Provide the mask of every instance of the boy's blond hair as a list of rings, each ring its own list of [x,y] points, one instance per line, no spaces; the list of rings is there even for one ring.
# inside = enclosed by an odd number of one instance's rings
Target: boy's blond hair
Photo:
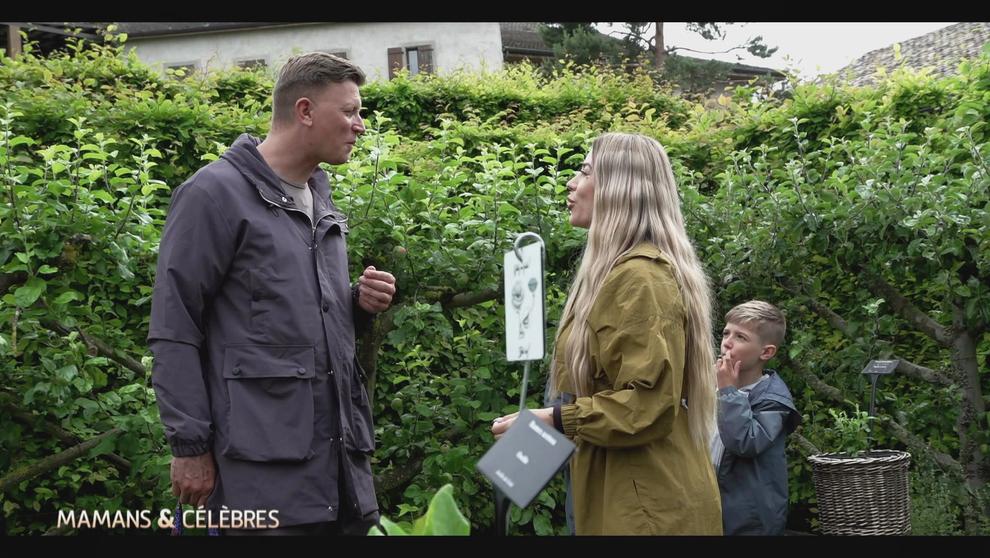
[[[767,302],[756,300],[752,300],[736,306],[729,311],[724,318],[726,323],[747,324],[755,324],[756,331],[763,343],[780,347],[784,340],[786,332],[786,320],[782,312],[775,306]]]

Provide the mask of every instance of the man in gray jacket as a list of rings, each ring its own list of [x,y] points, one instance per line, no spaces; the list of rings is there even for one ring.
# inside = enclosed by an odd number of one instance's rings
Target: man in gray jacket
[[[375,446],[370,404],[355,353],[356,332],[368,326],[374,315],[388,308],[395,290],[393,275],[368,267],[354,286],[350,285],[346,248],[347,218],[331,201],[328,175],[318,165],[346,163],[358,136],[364,132],[359,87],[366,80],[362,71],[350,62],[323,52],[292,57],[282,69],[274,89],[271,131],[263,142],[245,133],[216,161],[202,168],[174,192],[160,245],[148,340],[154,356],[153,381],[161,417],[173,456],[171,474],[173,491],[181,503],[207,507],[212,521],[230,534],[364,533],[379,517],[369,460]]]
[[[723,531],[725,535],[782,535],[785,529],[788,509],[788,481],[786,455],[786,437],[798,426],[801,417],[783,380],[774,370],[764,368],[768,362],[777,352],[786,334],[786,321],[779,309],[767,302],[749,301],[734,308],[726,314],[721,345],[722,356],[717,360],[718,404],[718,429],[712,441],[712,460],[717,472],[723,511]]]

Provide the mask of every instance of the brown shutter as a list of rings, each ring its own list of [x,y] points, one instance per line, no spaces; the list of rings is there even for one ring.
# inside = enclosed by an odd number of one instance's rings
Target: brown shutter
[[[17,58],[22,52],[22,45],[20,31],[20,27],[16,25],[7,25],[7,44],[3,45],[6,49],[6,56],[12,59]]]
[[[432,46],[425,45],[418,47],[419,65],[419,71],[423,73],[433,73],[433,50]]]
[[[405,67],[403,49],[401,48],[388,48],[388,59],[389,79],[392,79],[397,71]]]

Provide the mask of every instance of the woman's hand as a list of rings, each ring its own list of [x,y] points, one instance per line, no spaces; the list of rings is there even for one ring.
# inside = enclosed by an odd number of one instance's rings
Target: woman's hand
[[[497,441],[511,428],[517,418],[519,413],[515,413],[494,419],[491,430]],[[539,419],[552,428],[554,427],[553,420],[553,408],[530,409]]]

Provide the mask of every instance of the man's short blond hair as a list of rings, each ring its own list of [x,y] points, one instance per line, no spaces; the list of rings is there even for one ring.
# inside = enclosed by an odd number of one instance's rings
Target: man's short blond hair
[[[366,80],[365,74],[357,65],[343,58],[325,52],[311,52],[290,58],[281,69],[273,93],[273,121],[286,121],[291,119],[295,103],[299,98],[314,95],[318,90],[331,84],[352,81],[360,87]]]
[[[769,303],[757,300],[752,300],[733,307],[725,316],[725,323],[748,324],[754,324],[757,333],[764,344],[769,344],[780,347],[784,340],[786,332],[786,319],[780,309]]]

